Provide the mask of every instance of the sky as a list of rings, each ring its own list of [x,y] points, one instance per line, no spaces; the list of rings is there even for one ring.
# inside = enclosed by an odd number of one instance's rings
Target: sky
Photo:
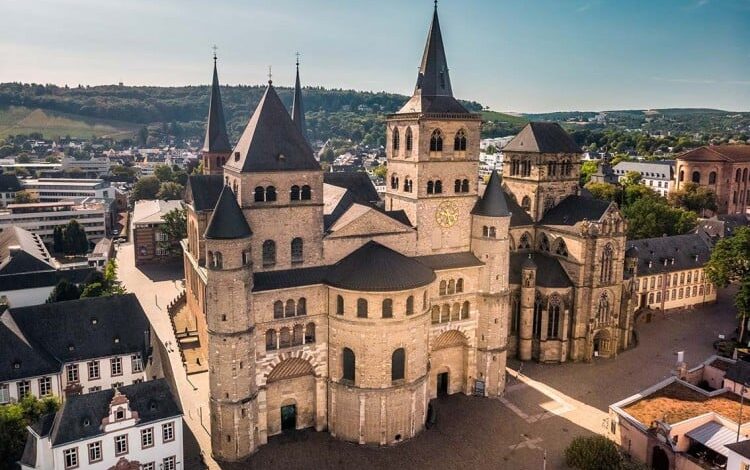
[[[271,65],[274,84],[293,86],[295,52],[300,51],[302,85],[411,94],[434,6],[429,0],[0,0],[4,20],[0,29],[0,82],[25,82],[67,84],[185,85],[210,83],[212,45],[218,46],[220,81],[225,84],[264,84]],[[474,100],[496,111],[530,112],[698,107],[750,112],[750,0],[441,0],[439,11],[454,92],[458,98]]]

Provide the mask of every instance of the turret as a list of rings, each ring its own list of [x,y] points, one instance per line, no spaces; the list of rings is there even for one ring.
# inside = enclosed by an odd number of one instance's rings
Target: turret
[[[222,174],[224,164],[233,150],[228,137],[220,92],[216,61],[218,60],[214,53],[214,63],[213,76],[206,129],[204,144],[201,150],[202,154],[203,170],[204,174]]]
[[[532,359],[533,316],[536,293],[536,275],[537,267],[530,254],[529,257],[523,262],[521,271],[521,314],[519,332],[519,359],[526,361]]]
[[[255,335],[250,292],[253,286],[253,275],[251,251],[252,232],[231,189],[225,185],[219,198],[205,233],[207,278],[206,315],[208,339],[211,426],[212,448],[215,458],[228,461],[235,461],[250,455],[257,446],[252,432],[257,416],[257,386],[255,382]]]

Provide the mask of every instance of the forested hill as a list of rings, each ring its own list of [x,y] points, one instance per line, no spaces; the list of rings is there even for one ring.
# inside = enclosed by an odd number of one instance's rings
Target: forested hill
[[[208,108],[209,86],[157,87],[111,85],[107,86],[63,87],[51,85],[5,83],[0,85],[0,113],[14,106],[66,114],[67,118],[74,116],[137,124],[176,129],[182,138],[196,138],[202,135]],[[305,88],[303,94],[309,132],[313,139],[326,140],[330,138],[349,139],[369,145],[383,144],[385,134],[383,124],[385,114],[395,112],[407,101],[408,97],[390,93],[317,88]],[[266,86],[240,86],[221,86],[222,98],[229,131],[234,141],[238,138],[264,91]],[[287,106],[291,108],[292,88],[276,87],[278,94]],[[480,103],[463,101],[464,106],[473,111],[482,111]],[[516,131],[515,126],[508,124],[507,132]]]

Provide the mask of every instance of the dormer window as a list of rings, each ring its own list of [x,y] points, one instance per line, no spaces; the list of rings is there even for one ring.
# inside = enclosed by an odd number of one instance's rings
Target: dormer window
[[[118,421],[125,419],[125,413],[124,409],[120,408],[118,408],[115,412],[115,420]]]

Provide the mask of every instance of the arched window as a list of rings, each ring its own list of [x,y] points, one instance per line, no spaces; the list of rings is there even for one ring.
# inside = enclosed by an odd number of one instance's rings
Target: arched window
[[[469,191],[469,180],[467,179],[463,179],[461,183],[461,192],[466,193],[470,192]]]
[[[441,313],[441,323],[450,321],[450,307],[447,303],[442,306]]]
[[[343,365],[342,369],[342,380],[353,382],[355,382],[355,375],[356,361],[354,352],[348,348],[344,348],[342,355],[342,361]]]
[[[363,299],[364,298],[359,298],[357,301],[357,317],[360,318],[367,318],[368,316],[368,305],[367,300]]]
[[[736,175],[735,180],[736,182],[740,182],[741,180],[741,169],[737,169],[736,171]]]
[[[524,196],[522,200],[521,205],[522,209],[523,209],[528,212],[531,208],[531,200],[528,196]]]
[[[568,256],[568,252],[567,247],[563,238],[559,237],[555,242],[555,254],[559,255],[560,256],[566,257]]]
[[[533,338],[538,339],[541,337],[541,330],[543,310],[543,302],[541,296],[537,294],[534,305],[532,331]]]
[[[613,270],[613,265],[614,251],[612,245],[608,243],[604,248],[602,258],[600,279],[601,283],[605,284],[609,284],[612,282]]]
[[[716,182],[717,173],[715,171],[711,171],[709,175],[709,179],[708,184],[715,184]]]
[[[695,183],[700,183],[700,172],[696,171],[693,171],[691,180]]]
[[[276,263],[276,246],[275,241],[271,240],[267,240],[263,242],[262,249],[262,258],[263,266],[266,267],[274,266]]]
[[[403,190],[406,192],[412,192],[412,180],[408,177],[406,177],[404,183]]]
[[[222,253],[217,251],[218,252],[214,252],[214,259],[213,268],[216,269],[222,269],[223,267],[223,260]]]
[[[310,323],[306,324],[305,331],[305,343],[314,343],[315,341],[315,333],[316,327],[315,323]]]
[[[539,250],[549,252],[550,250],[550,246],[548,238],[546,234],[542,233],[539,239]]]
[[[451,320],[452,321],[456,321],[460,320],[460,307],[459,303],[454,303],[452,307]]]
[[[391,189],[398,189],[398,180],[395,174],[391,174],[391,180],[390,178],[391,185]]]
[[[285,317],[294,317],[295,315],[295,304],[294,300],[290,299],[286,301],[285,308]]]
[[[257,202],[263,202],[265,199],[265,191],[263,187],[259,186],[254,189],[254,201]]]
[[[303,343],[303,337],[304,333],[303,326],[298,324],[294,326],[293,331],[292,345],[295,346],[302,345]]]
[[[284,314],[284,307],[282,302],[280,301],[275,301],[273,307],[273,313],[274,319],[278,319],[283,318]]]
[[[548,176],[556,176],[557,172],[557,162],[548,162],[547,167]]]
[[[393,316],[393,303],[392,299],[388,298],[383,300],[382,305],[382,318],[392,318]]]
[[[454,141],[454,151],[465,151],[467,147],[467,141],[464,129],[457,131]]]
[[[489,237],[489,227],[487,226],[483,226],[483,234],[482,232],[483,237]]]
[[[522,163],[522,176],[526,177],[530,176],[531,172],[531,162],[528,160],[524,160]]]
[[[512,299],[512,305],[511,330],[510,328],[511,333],[517,333],[520,323],[521,304],[518,296],[514,295]]]
[[[488,237],[491,238],[496,238],[496,227],[492,226],[490,226],[489,229]]]
[[[298,237],[299,238],[294,238],[291,242],[291,261],[293,264],[302,263],[304,259],[303,254],[303,239]]]
[[[682,170],[679,171],[678,181],[680,182],[684,181],[684,171]]]
[[[407,127],[406,132],[405,130],[406,147],[406,151],[409,152],[412,150],[413,144],[413,137],[412,132],[410,127]]]
[[[344,300],[342,296],[341,295],[337,295],[336,304],[336,314],[339,315],[343,315],[344,313]]]
[[[559,296],[555,295],[551,297],[549,304],[548,311],[548,315],[547,338],[559,338],[559,333],[560,317],[562,302]]]
[[[410,295],[407,299],[406,304],[406,315],[412,315],[414,312],[414,297]]]
[[[392,354],[392,375],[392,381],[403,380],[405,375],[405,348],[397,348]]]
[[[290,195],[290,200],[292,201],[296,201],[300,200],[300,187],[296,185],[291,186]]]
[[[427,194],[433,194],[434,192],[434,185],[433,181],[428,181],[427,184]]]
[[[249,265],[251,262],[250,250],[243,250],[242,253],[242,265],[245,266]]]
[[[447,294],[450,295],[451,295],[455,293],[455,281],[452,279],[448,281],[447,290]]]
[[[743,175],[742,180],[743,182],[747,181],[748,177],[748,170],[746,167],[743,171]]]
[[[460,179],[456,179],[454,183],[454,192],[456,193],[460,193],[461,191],[461,181]]]
[[[441,180],[437,180],[436,182],[435,180],[434,190],[435,194],[441,194],[442,192],[442,184]]]
[[[440,307],[436,305],[434,305],[431,310],[431,320],[433,324],[437,324],[440,323]]]
[[[400,137],[398,128],[394,128],[393,131],[392,144],[392,148],[395,152],[399,150],[400,141]]]
[[[311,200],[311,187],[308,185],[303,185],[301,189],[301,200]]]
[[[443,146],[443,140],[442,136],[441,131],[436,129],[431,135],[430,144],[430,152],[442,152]]]
[[[519,247],[518,245],[519,250],[530,249],[531,245],[531,238],[529,232],[524,232],[526,233],[523,233],[519,241]]]
[[[464,282],[463,278],[459,278],[456,283],[456,292],[458,293],[462,293],[464,289]]]
[[[265,200],[268,202],[272,202],[277,200],[276,188],[273,186],[267,186],[266,189]]]
[[[465,319],[469,318],[470,302],[466,301],[462,304],[461,311],[461,319]]]
[[[447,289],[447,283],[445,280],[441,280],[439,286],[439,295],[446,295]]]
[[[303,297],[299,299],[298,298],[296,312],[297,316],[303,316],[307,314],[306,305],[306,298]]]
[[[609,323],[609,308],[610,310],[608,295],[606,292],[603,292],[600,297],[597,310],[597,315],[596,324],[605,324]]]
[[[280,330],[279,341],[279,347],[282,348],[290,347],[291,345],[291,332],[289,328],[285,327]]]
[[[275,350],[277,346],[277,344],[276,331],[272,329],[268,329],[265,334],[266,346],[266,350],[268,351]]]

